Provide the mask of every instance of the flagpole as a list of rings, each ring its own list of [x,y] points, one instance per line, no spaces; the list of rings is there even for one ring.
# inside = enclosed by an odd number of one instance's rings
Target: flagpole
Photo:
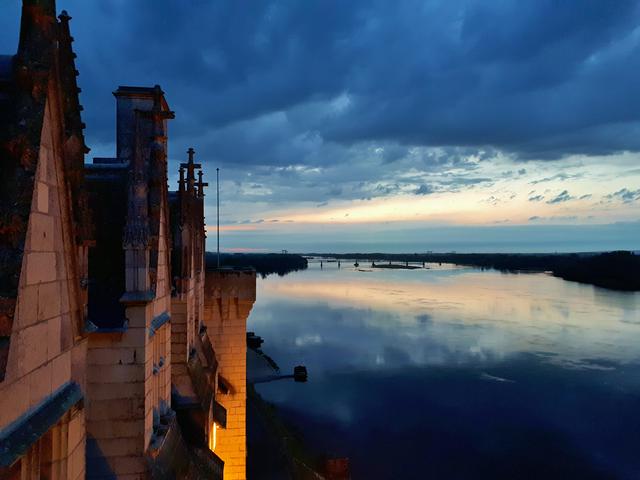
[[[220,195],[219,184],[219,168],[216,168],[216,176],[217,198],[217,268],[220,269],[220,203],[219,199]]]

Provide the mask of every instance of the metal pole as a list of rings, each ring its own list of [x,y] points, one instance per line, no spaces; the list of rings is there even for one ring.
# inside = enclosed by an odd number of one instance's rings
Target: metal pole
[[[219,168],[216,168],[216,176],[217,198],[217,268],[220,269],[220,203],[219,199],[220,195],[219,184]]]

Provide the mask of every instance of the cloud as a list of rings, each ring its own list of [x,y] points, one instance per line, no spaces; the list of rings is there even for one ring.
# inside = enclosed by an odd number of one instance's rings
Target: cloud
[[[542,201],[545,197],[542,195],[536,195],[531,197],[530,198],[529,196],[528,201],[533,202],[537,202]]]
[[[640,152],[640,35],[640,8],[637,1],[567,0],[523,0],[518,2],[457,0],[388,2],[381,0],[282,2],[267,0],[246,5],[230,0],[178,3],[168,0],[80,2],[58,0],[58,8],[70,11],[88,145],[93,154],[114,151],[114,100],[111,93],[118,85],[161,85],[177,118],[169,123],[170,167],[174,169],[188,147],[193,145],[208,177],[215,167],[221,167],[224,211],[241,219],[272,216],[269,209],[304,204],[325,206],[331,203],[404,195],[459,192],[486,187],[502,181],[501,172],[508,172],[512,181],[537,183],[571,181],[583,174],[563,172],[567,155],[607,155],[621,151]],[[16,44],[20,2],[7,2],[0,23],[0,45]],[[567,195],[528,195],[554,204],[574,198]],[[633,203],[635,189],[612,193],[611,199]],[[242,200],[260,212],[241,211],[228,207]],[[540,172],[531,160],[544,160],[549,167]],[[503,162],[494,172],[483,166]]]
[[[623,188],[611,194],[606,195],[605,198],[609,200],[619,199],[625,203],[631,203],[640,200],[640,189],[634,190],[630,190],[626,188]]]
[[[557,222],[573,222],[579,219],[579,217],[574,215],[565,215],[563,216],[532,216],[528,218],[529,222],[540,222],[544,221]]]
[[[491,195],[491,196],[485,199],[481,200],[481,202],[489,204],[494,206],[498,204],[502,201],[501,199],[493,195]]]
[[[278,114],[293,120],[288,146],[308,143],[307,133],[321,141],[346,146],[371,141],[388,143],[381,153],[386,164],[403,158],[411,146],[464,146],[477,149],[489,147],[507,151],[523,158],[558,158],[571,153],[598,154],[640,149],[639,120],[640,93],[636,87],[640,76],[640,61],[636,52],[640,41],[634,32],[640,18],[637,2],[588,0],[561,2],[526,0],[518,2],[454,0],[424,3],[418,0],[395,3],[369,0],[292,2],[265,1],[252,5],[250,11],[232,0],[182,5],[166,0],[134,2],[108,1],[98,3],[59,0],[59,8],[67,8],[74,17],[72,23],[91,143],[113,141],[111,92],[119,84],[162,85],[179,120],[172,123],[172,139],[182,151],[189,140],[244,123],[246,136],[263,135],[265,162],[277,159],[266,139],[277,132],[251,130],[256,119]],[[234,161],[219,142],[202,152],[223,162]],[[230,137],[226,143],[239,146],[238,137]]]
[[[568,191],[564,190],[553,198],[546,201],[547,204],[554,204],[566,202],[575,199],[575,197],[570,195]]]
[[[551,176],[547,177],[529,182],[531,184],[536,185],[534,184],[544,183],[557,180],[564,181],[570,179],[580,178],[583,174],[576,174],[570,175],[562,172]]]
[[[427,195],[433,193],[434,193],[434,191],[433,187],[424,184],[422,185],[421,185],[416,189],[414,193],[417,195]]]

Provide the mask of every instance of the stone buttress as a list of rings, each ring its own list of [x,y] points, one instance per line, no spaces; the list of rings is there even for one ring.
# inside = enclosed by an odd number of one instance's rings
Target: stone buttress
[[[224,480],[244,480],[246,476],[246,400],[247,396],[246,385],[246,322],[255,301],[256,289],[256,275],[254,270],[222,269],[206,271],[204,302],[204,322],[218,360],[217,396],[218,401],[227,411],[226,428],[217,431],[216,446],[215,452],[225,463]]]
[[[17,55],[0,56],[0,230],[0,479],[79,479],[85,476],[85,413],[86,379],[85,362],[87,342],[85,333],[87,256],[91,235],[83,177],[85,148],[71,34],[69,30],[69,16],[64,12],[56,19],[55,1],[24,0]]]

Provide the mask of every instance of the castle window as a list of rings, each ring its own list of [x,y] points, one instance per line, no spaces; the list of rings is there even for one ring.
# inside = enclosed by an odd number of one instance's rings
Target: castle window
[[[208,435],[208,446],[210,451],[214,452],[217,444],[217,432],[218,426],[215,422],[211,422],[210,425]]]

